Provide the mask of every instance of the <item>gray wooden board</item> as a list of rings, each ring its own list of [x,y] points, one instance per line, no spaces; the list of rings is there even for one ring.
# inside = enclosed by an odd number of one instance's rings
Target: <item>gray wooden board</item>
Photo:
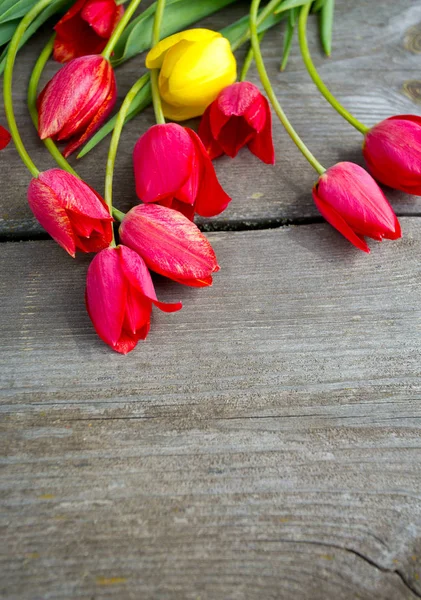
[[[393,114],[408,113],[421,114],[420,40],[421,2],[412,0],[360,0],[353,2],[338,0],[335,16],[333,54],[330,60],[322,56],[315,17],[311,18],[309,29],[310,44],[321,74],[341,101],[360,119],[370,125]],[[224,186],[233,199],[229,209],[210,223],[219,228],[272,225],[284,222],[313,219],[319,215],[310,196],[315,174],[287,137],[278,121],[273,128],[278,163],[273,167],[265,166],[245,150],[234,160],[223,158],[216,162],[217,171]],[[267,35],[263,43],[263,51],[275,89],[292,122],[321,162],[329,166],[340,160],[352,160],[361,163],[361,135],[338,116],[318,93],[304,69],[295,43],[287,71],[281,74],[279,68],[282,44],[283,27],[279,26]],[[0,157],[2,190],[0,200],[0,235],[29,237],[42,231],[32,216],[26,202],[26,190],[29,177],[11,145]],[[19,53],[15,87],[16,112],[28,148],[42,169],[52,167],[53,163],[32,130],[25,103],[27,81],[37,53],[48,38],[49,32],[45,31]],[[153,122],[153,112],[147,109],[124,133],[117,162],[115,182],[115,204],[124,211],[136,203],[131,160],[132,149],[137,139]],[[81,161],[77,167],[85,179],[98,190],[102,191],[108,142],[104,142],[92,154]],[[142,57],[137,57],[118,70],[117,75],[120,102],[131,85],[144,69]],[[247,3],[243,2],[205,20],[202,25],[217,29],[231,22],[246,12]],[[394,192],[387,192],[398,214],[420,214],[420,198]],[[52,75],[58,66],[51,61],[46,70],[45,83]],[[250,73],[251,81],[259,83],[254,67]],[[0,113],[0,123],[5,120]]]
[[[183,300],[183,311],[171,315],[155,312],[150,337],[126,358],[113,352],[96,337],[83,306],[84,278],[90,257],[71,259],[51,241],[0,244],[2,345],[0,351],[2,475],[1,486],[2,535],[0,592],[6,600],[82,599],[272,600],[412,600],[421,596],[421,474],[420,285],[421,221],[417,218],[402,218],[404,237],[396,242],[373,243],[370,256],[357,251],[326,224],[290,227],[268,231],[220,232],[209,235],[222,267],[210,289],[190,289],[156,278],[157,295],[164,300]]]

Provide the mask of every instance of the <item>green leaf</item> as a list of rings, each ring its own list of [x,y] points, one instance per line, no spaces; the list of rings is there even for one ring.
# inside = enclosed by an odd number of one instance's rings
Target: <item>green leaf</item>
[[[320,18],[320,33],[322,45],[325,52],[327,56],[331,55],[333,21],[335,0],[325,0],[321,9]]]
[[[299,7],[309,3],[312,0],[284,0],[278,7],[275,12],[275,14],[279,14],[293,8]]]
[[[149,81],[137,95],[130,106],[130,111],[125,120],[126,123],[135,117],[140,112],[146,108],[152,101],[151,86]],[[81,158],[91,150],[105,137],[114,130],[114,126],[117,119],[117,113],[87,142],[76,158]]]
[[[0,25],[0,46],[2,46],[10,41],[18,25],[20,20],[17,20],[8,22]]]
[[[203,18],[221,9],[234,2],[236,0],[196,0],[193,2],[190,0],[168,0],[165,10],[165,17],[163,20],[161,28],[161,39],[166,37],[185,28]],[[136,55],[143,52],[151,47],[152,43],[152,32],[156,2],[138,16],[126,29],[120,38],[115,48],[112,62],[114,66],[121,64]]]
[[[315,13],[319,12],[322,8],[326,0],[316,0],[313,5],[312,8],[312,12]]]
[[[62,14],[64,12],[73,4],[67,0],[54,0],[30,25],[23,36],[19,46],[20,49],[39,28],[42,24],[55,14],[58,13]],[[8,46],[5,47],[0,57],[0,75],[3,73],[5,66],[7,52]]]
[[[10,0],[6,3],[0,7],[0,24],[14,19],[23,17],[36,3],[34,0],[18,0],[16,3],[16,0]]]
[[[296,21],[299,13],[299,7],[296,7],[289,10],[288,15],[288,20],[284,36],[283,45],[283,53],[281,65],[280,70],[283,71],[285,70],[289,56],[292,42],[294,34]]]
[[[220,33],[229,40],[232,46],[234,46],[238,40],[242,38],[249,28],[249,16],[247,15],[219,31]],[[263,22],[258,27],[258,34],[263,33],[267,30],[275,25],[285,18],[285,14],[278,15],[272,14]]]

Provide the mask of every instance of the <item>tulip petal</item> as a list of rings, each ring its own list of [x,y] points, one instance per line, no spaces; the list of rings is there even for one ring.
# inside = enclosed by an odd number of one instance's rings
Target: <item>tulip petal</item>
[[[102,219],[112,222],[113,220],[103,200],[92,188],[72,174],[58,168],[54,168],[40,173],[39,180],[54,190],[55,195],[62,207],[84,216],[94,219]]]
[[[317,194],[317,184],[313,190],[313,199],[318,209],[324,218],[347,239],[355,246],[361,250],[369,254],[370,250],[365,241],[355,234],[353,230],[346,222],[341,215],[330,206],[319,198]]]
[[[106,60],[97,72],[96,77],[99,83],[96,89],[96,93],[91,95],[84,106],[80,110],[73,118],[72,120],[65,124],[56,137],[57,141],[66,140],[85,131],[90,126],[92,122],[99,118],[104,107],[106,107],[109,100],[110,94],[116,94],[116,84],[113,69]]]
[[[117,98],[117,91],[114,73],[112,71],[112,75],[109,92],[107,96],[103,101],[96,114],[83,133],[76,136],[70,140],[63,153],[66,158],[70,155],[88,140],[101,125],[111,113]]]
[[[185,129],[179,125],[172,123],[152,126],[140,137],[135,146],[133,156],[137,196],[144,202],[155,202],[175,195],[190,177],[195,150],[190,138]]]
[[[244,113],[244,117],[253,129],[258,133],[262,131],[266,124],[268,115],[271,117],[270,107],[267,99],[258,90],[258,96],[255,97],[253,102],[252,102]]]
[[[9,143],[11,140],[11,136],[9,132],[2,126],[0,124],[0,150],[4,149]]]
[[[130,334],[126,331],[124,329],[117,343],[111,347],[112,349],[117,352],[124,355],[128,354],[130,352],[137,346],[139,339],[146,339],[148,333],[150,328],[150,324],[149,322],[143,326],[141,330],[140,330],[134,335]]]
[[[211,217],[221,213],[228,205],[231,199],[224,191],[217,178],[214,167],[198,135],[192,129],[186,129],[196,147],[196,151],[200,157],[202,173],[201,173],[200,184],[195,203],[195,212],[204,217]]]
[[[348,162],[341,162],[331,167],[320,177],[318,187],[318,194],[322,201],[333,206],[355,233],[371,237],[379,235],[383,237],[396,239],[396,215],[379,186],[367,171],[358,165]]]
[[[100,338],[106,343],[113,347],[119,342],[121,336],[125,313],[127,294],[127,283],[121,268],[119,252],[119,248],[107,248],[96,255],[89,266],[87,275],[86,302],[89,315]]]
[[[263,128],[260,130],[248,144],[249,150],[263,162],[266,164],[275,164],[275,154],[272,136],[272,118],[269,103],[265,97],[261,96],[261,100],[265,107],[264,112],[266,116]],[[256,125],[256,120],[253,121]]]
[[[53,29],[57,32],[59,32],[64,23],[72,19],[75,15],[79,14],[85,4],[86,0],[77,0],[69,9],[65,14],[58,22]]]
[[[208,153],[211,160],[220,156],[223,154],[223,151],[216,140],[214,139],[211,127],[211,112],[213,109],[215,103],[212,103],[204,112],[200,122],[199,127],[198,134],[202,142]]]
[[[190,176],[181,188],[176,193],[176,199],[180,203],[184,203],[193,206],[197,196],[200,183],[201,173],[201,158],[196,151],[193,154],[190,170]]]
[[[213,281],[212,276],[208,276],[210,277],[206,277],[199,279],[183,279],[171,278],[178,283],[192,287],[202,288],[203,287],[208,287],[212,285]]]
[[[28,203],[35,217],[41,225],[57,243],[61,246],[74,258],[76,250],[75,239],[71,224],[65,209],[52,188],[50,187],[39,178],[35,178],[31,180],[28,189]]]
[[[125,317],[123,327],[123,331],[131,335],[136,336],[138,331],[140,331],[145,325],[150,323],[150,319],[152,310],[152,302],[134,287],[128,284]]]
[[[234,116],[244,116],[251,110],[248,120],[251,121],[255,118],[259,119],[259,115],[260,111],[258,105],[255,109],[251,109],[257,100],[258,103],[262,95],[259,89],[252,83],[245,81],[234,83],[222,90],[218,97],[216,102],[220,113],[229,117]],[[254,127],[257,131],[259,127]]]
[[[82,19],[81,12],[85,4],[86,0],[78,0],[55,26],[56,36],[54,41],[53,54],[55,60],[61,63],[64,63],[76,58],[87,55],[100,54],[105,47],[107,41],[97,35],[87,22]]]
[[[232,158],[233,158],[238,154],[239,150],[249,142],[251,143],[256,134],[255,130],[251,127],[243,117],[232,116],[220,131],[218,138],[218,142],[224,153]]]
[[[207,111],[209,111],[209,118],[211,133],[212,137],[216,140],[218,137],[222,128],[230,119],[230,115],[226,113],[219,109],[218,101],[219,97],[208,106]],[[223,90],[220,95],[225,91]]]
[[[401,121],[410,121],[414,123],[415,123],[421,127],[421,116],[409,114],[403,114],[401,115],[395,115],[385,120],[386,121],[392,121],[396,120]]]
[[[146,67],[149,69],[161,68],[163,61],[168,50],[176,44],[183,41],[192,42],[202,42],[211,40],[217,37],[221,37],[220,33],[211,30],[200,28],[196,28],[194,29],[186,30],[167,37],[162,40],[150,50],[146,57]]]
[[[161,99],[163,112],[165,117],[170,120],[179,122],[201,116],[203,114],[205,106],[201,104],[188,106],[174,106],[167,102],[163,99]]]
[[[122,243],[137,251],[150,269],[165,276],[178,281],[186,281],[209,278],[211,274],[219,269],[214,252],[209,242],[196,226],[183,215],[177,211],[154,204],[145,204],[136,206],[128,212],[120,227],[120,236]]]
[[[178,211],[185,216],[191,221],[193,221],[195,212],[195,207],[184,202],[180,201],[179,202],[176,198],[171,201],[171,202],[168,206],[168,207]],[[159,204],[163,205],[162,204],[161,201]]]
[[[377,180],[393,188],[412,194],[421,195],[421,118],[414,115],[398,115],[382,121],[376,125],[366,134],[363,149],[363,154],[370,172]]]
[[[202,113],[224,87],[234,82],[236,78],[236,60],[230,49],[230,45],[227,39],[220,36],[215,39],[197,42],[186,48],[176,45],[169,49],[161,68],[159,78],[161,97],[169,104],[173,106],[197,106],[199,100],[202,107]]]
[[[182,308],[181,302],[175,303],[166,303],[158,301],[149,271],[142,257],[133,250],[125,246],[119,246],[123,272],[131,287],[135,289],[149,301],[165,312],[174,312]]]
[[[89,24],[97,35],[103,38],[109,38],[111,35],[115,26],[115,21],[116,5],[115,0],[88,0],[81,11],[81,18]]]
[[[67,135],[83,126],[85,121],[85,108],[89,108],[89,119],[92,111],[91,100],[103,95],[104,75],[111,68],[108,62],[101,56],[85,56],[73,60],[61,68],[46,86],[42,93],[42,98],[39,104],[39,136],[43,139],[61,134],[64,127]]]

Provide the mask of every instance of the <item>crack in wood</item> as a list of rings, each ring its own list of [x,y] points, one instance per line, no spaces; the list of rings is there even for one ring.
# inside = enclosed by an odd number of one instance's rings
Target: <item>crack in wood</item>
[[[384,573],[395,573],[400,578],[402,582],[417,598],[421,598],[421,594],[408,579],[405,573],[404,573],[399,569],[394,569],[383,566],[371,558],[357,550],[344,546],[338,544],[322,542],[314,540],[302,540],[280,539],[273,540],[267,539],[263,540],[259,539],[254,542],[277,543],[304,544],[318,546],[325,548],[330,548],[347,552],[354,555],[364,561],[371,566]],[[383,545],[387,547],[388,546],[384,542],[380,540]]]
[[[307,225],[327,223],[322,217],[303,217],[299,218],[259,219],[251,219],[243,222],[231,221],[233,220],[208,222],[202,221],[198,222],[197,225],[201,231],[206,233],[229,232],[257,231],[277,229]],[[0,243],[42,241],[51,240],[51,237],[44,231],[35,227],[23,228],[17,227],[12,227],[9,229],[0,230]],[[405,215],[400,215],[398,210],[396,215],[415,218],[419,218],[421,215],[417,213],[405,213]]]

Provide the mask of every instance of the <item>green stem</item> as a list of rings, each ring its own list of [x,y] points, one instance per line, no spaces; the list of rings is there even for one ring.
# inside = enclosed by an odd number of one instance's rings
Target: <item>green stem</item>
[[[133,99],[147,82],[149,78],[147,73],[145,74],[134,84],[127,94],[118,113],[111,140],[107,159],[105,183],[105,190],[104,199],[111,213],[119,220],[115,213],[112,203],[112,194],[114,167],[119,141],[126,117]],[[115,246],[114,236],[111,245],[111,246]],[[116,214],[121,214],[118,210]]]
[[[55,33],[50,39],[39,56],[31,75],[28,88],[28,94],[27,98],[29,111],[35,128],[38,129],[37,92],[40,78],[47,62],[52,52],[55,38]],[[70,165],[61,153],[52,139],[48,138],[43,140],[45,146],[59,166],[64,170],[72,174],[77,177],[79,177],[75,170]]]
[[[125,213],[113,207],[112,211],[112,215],[115,219],[121,223],[125,216]]]
[[[158,81],[159,73],[159,69],[152,69],[150,74],[151,80],[151,84],[152,98],[156,122],[159,124],[165,124],[165,118],[163,113],[159,89],[159,85]],[[157,0],[157,4],[156,9],[153,27],[152,46],[153,47],[159,43],[160,39],[161,24],[165,6],[165,0]]]
[[[253,61],[254,55],[252,46],[250,46],[247,53],[243,63],[242,68],[239,79],[240,82],[244,81],[247,77],[248,72]],[[260,43],[263,37],[266,32],[261,32],[258,36],[259,41]]]
[[[320,175],[324,173],[326,169],[320,164],[301,139],[289,121],[276,97],[265,68],[258,39],[256,18],[260,0],[252,0],[250,11],[250,21],[251,41],[257,68],[262,84],[271,103],[278,117],[289,135],[299,149],[308,161]]]
[[[132,0],[127,8],[124,13],[123,16],[116,27],[107,43],[107,44],[102,53],[102,56],[108,60],[109,60],[116,44],[137,8],[141,1],[142,0]]]
[[[326,86],[317,71],[310,54],[308,46],[306,29],[307,27],[307,20],[311,3],[308,3],[301,8],[298,25],[298,30],[300,49],[304,63],[309,74],[315,84],[321,93],[334,109],[353,126],[363,134],[363,135],[371,129],[359,121],[341,105]]]
[[[53,1],[51,0],[40,0],[21,20],[10,42],[5,67],[3,88],[5,112],[10,132],[17,150],[23,162],[34,177],[38,176],[40,172],[30,157],[24,145],[18,130],[13,108],[12,86],[14,65],[20,42],[26,30],[34,19]]]
[[[264,20],[270,16],[275,10],[282,0],[271,0],[261,11],[256,20],[256,27],[258,28]],[[233,52],[246,42],[251,38],[251,27],[234,43],[231,46]]]

